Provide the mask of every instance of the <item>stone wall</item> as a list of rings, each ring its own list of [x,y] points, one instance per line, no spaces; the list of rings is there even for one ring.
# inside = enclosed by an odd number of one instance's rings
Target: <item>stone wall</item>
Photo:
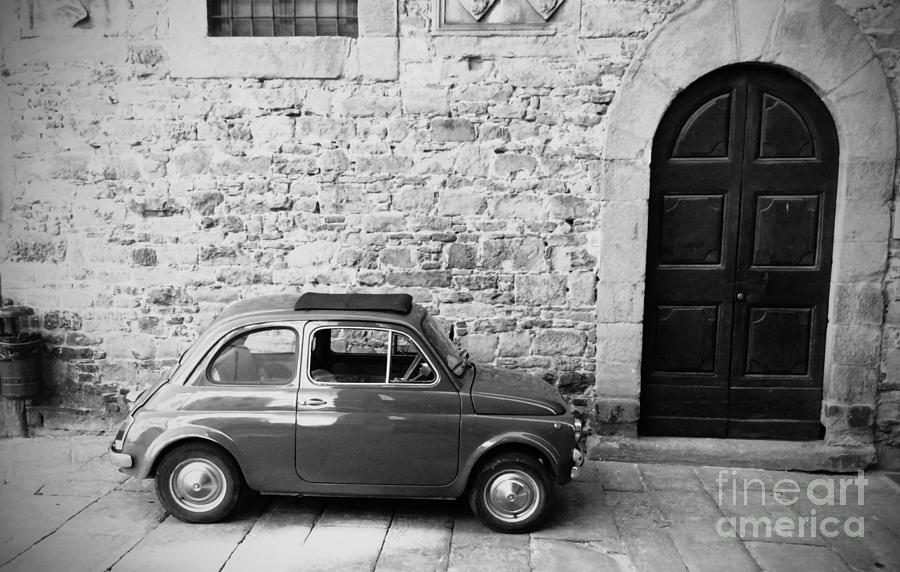
[[[459,330],[474,359],[532,371],[559,385],[603,431],[633,433],[637,410],[606,398],[604,371],[596,372],[596,351],[611,356],[640,353],[640,330],[597,329],[598,311],[633,325],[642,310],[641,287],[596,296],[600,266],[632,267],[638,284],[645,269],[624,248],[601,249],[601,220],[626,244],[645,230],[624,224],[598,190],[606,112],[643,39],[683,4],[683,0],[566,0],[553,17],[555,34],[460,35],[431,33],[432,0],[400,0],[391,28],[392,2],[378,1],[380,12],[358,40],[303,45],[320,59],[284,58],[277,39],[236,52],[184,38],[198,2],[83,0],[89,19],[28,27],[21,16],[31,0],[3,3],[1,134],[7,112],[9,136],[0,138],[0,270],[3,297],[35,307],[52,356],[48,398],[40,402],[48,424],[100,423],[117,417],[121,391],[154,380],[226,303],[242,297],[288,291],[405,290]],[[886,0],[841,0],[878,53],[895,92],[899,9]],[[878,434],[897,443],[897,385],[889,377],[881,381]],[[885,350],[885,372],[891,374],[892,351]],[[887,327],[885,348],[898,337]]]

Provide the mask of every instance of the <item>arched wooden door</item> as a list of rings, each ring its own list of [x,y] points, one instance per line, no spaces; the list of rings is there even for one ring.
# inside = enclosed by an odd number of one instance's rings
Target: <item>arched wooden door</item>
[[[712,72],[684,91],[666,113],[655,135],[652,158],[640,424],[640,434],[746,438],[821,439],[820,417],[838,162],[838,142],[834,124],[824,104],[806,84],[782,71],[764,66],[739,65]]]

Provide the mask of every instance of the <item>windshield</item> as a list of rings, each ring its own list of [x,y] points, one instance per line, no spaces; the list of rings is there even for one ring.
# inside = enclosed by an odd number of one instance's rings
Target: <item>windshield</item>
[[[461,375],[464,370],[467,363],[457,347],[441,329],[433,317],[426,313],[423,318],[422,323],[422,327],[425,334],[439,354],[441,358],[452,372],[456,375]]]

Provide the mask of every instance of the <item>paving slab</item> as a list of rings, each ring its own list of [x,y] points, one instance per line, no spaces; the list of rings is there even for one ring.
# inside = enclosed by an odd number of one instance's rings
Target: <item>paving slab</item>
[[[278,572],[294,570],[299,562],[301,550],[322,510],[321,503],[318,499],[277,499],[270,505],[268,510],[257,519],[250,530],[237,545],[221,572],[241,572],[258,568],[264,561],[266,572]]]
[[[757,566],[738,537],[724,536],[717,533],[716,525],[724,516],[707,492],[673,491],[659,491],[653,493],[664,515],[671,523],[669,532],[686,566],[693,572],[711,571],[716,572],[725,569],[733,572],[747,570],[756,570]]]
[[[611,554],[593,545],[568,541],[538,538],[534,538],[531,542],[532,564],[534,570],[543,570],[557,572],[629,572],[635,569],[626,555],[619,553]]]
[[[651,490],[679,490],[696,491],[703,490],[703,484],[696,474],[693,467],[672,465],[638,464],[644,485]]]
[[[375,568],[376,572],[396,571],[401,572],[413,570],[418,571],[442,571],[448,569],[453,520],[448,513],[439,510],[430,514],[399,514],[395,516],[387,535]]]
[[[817,572],[846,572],[850,570],[841,558],[834,552],[826,547],[766,542],[750,542],[745,543],[748,549],[764,571],[791,572],[807,572],[813,570]]]
[[[3,572],[42,572],[46,571],[85,572],[97,572],[109,569],[141,539],[138,535],[113,535],[67,530],[60,530],[39,543],[2,568]]]
[[[606,492],[607,503],[613,511],[616,523],[633,566],[641,572],[656,572],[662,570],[673,572],[687,571],[675,544],[668,531],[672,523],[663,514],[652,495],[629,492]]]
[[[543,526],[531,534],[537,538],[544,538],[585,542],[596,542],[605,549],[611,551],[623,551],[624,547],[617,529],[613,512],[606,502],[606,492],[600,491],[595,484],[577,482],[554,490],[554,507]]]
[[[337,525],[346,526],[369,527],[385,529],[389,526],[394,512],[394,501],[374,499],[334,499],[329,501],[318,523],[321,526]]]
[[[470,514],[462,513],[455,516],[454,526],[451,541],[448,570],[456,572],[491,570],[502,570],[506,572],[531,571],[529,536],[525,534],[509,535],[495,533],[483,525]]]
[[[94,501],[90,498],[37,496],[32,495],[5,494],[0,496],[0,559],[0,566],[10,561],[33,545],[59,528],[67,521]]]
[[[601,461],[598,466],[604,490],[611,491],[625,491],[638,492],[646,490],[646,488],[641,477],[641,472],[637,464],[607,461]]]
[[[295,570],[322,572],[354,570],[373,570],[376,563],[387,531],[381,528],[350,526],[317,526],[312,531],[298,554]]]
[[[253,524],[252,520],[245,519],[229,522],[205,525],[184,523],[171,516],[150,532],[113,566],[112,572],[170,572],[176,570],[190,570],[194,572],[218,572],[222,567]]]

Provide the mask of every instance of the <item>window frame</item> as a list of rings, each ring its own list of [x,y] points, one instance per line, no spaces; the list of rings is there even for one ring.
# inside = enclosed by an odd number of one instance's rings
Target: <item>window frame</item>
[[[277,15],[274,0],[270,0],[271,8],[271,15],[255,15],[256,7],[254,0],[249,1],[250,15],[235,15],[235,2],[241,0],[228,0],[228,15],[214,14],[213,5],[219,0],[206,0],[206,35],[210,38],[285,38],[308,37],[345,37],[355,39],[359,38],[359,13],[357,5],[354,16],[350,17],[345,14],[342,17],[341,6],[344,0],[324,0],[334,2],[334,17],[322,16],[320,23],[319,4],[322,0],[312,0],[313,8],[313,16],[298,16],[298,4],[305,0],[291,0],[291,16]],[[234,23],[236,19],[247,20],[250,24],[250,35],[234,35]],[[272,34],[256,34],[255,21],[271,21],[272,29]],[[312,34],[297,34],[299,20],[304,20],[312,23],[316,33]],[[276,34],[277,20],[291,20],[291,34]],[[228,21],[230,32],[226,34],[217,34],[213,33],[215,27],[213,23],[217,21]],[[334,20],[335,34],[322,34],[318,33],[324,22]],[[345,20],[345,25],[352,20],[355,27],[355,34],[341,34],[341,20]]]
[[[241,327],[230,331],[221,337],[215,345],[208,353],[195,376],[194,386],[198,380],[204,385],[210,385],[225,388],[281,388],[298,385],[300,367],[299,363],[302,349],[302,335],[296,326],[287,323],[275,322],[277,323],[255,324]],[[290,378],[287,382],[267,384],[259,382],[255,383],[225,383],[212,379],[210,371],[216,359],[233,340],[243,336],[248,336],[253,333],[270,330],[289,330],[295,337],[296,348],[294,368]]]
[[[440,369],[434,366],[434,359],[423,349],[423,345],[416,337],[412,331],[406,331],[400,327],[360,323],[359,322],[347,323],[309,322],[306,328],[303,345],[303,354],[301,358],[305,359],[305,366],[303,370],[306,380],[318,387],[395,388],[410,388],[425,389],[437,387],[442,381]],[[313,379],[311,375],[311,353],[312,345],[316,332],[323,329],[346,329],[384,331],[388,332],[387,354],[385,374],[386,383],[324,382]],[[435,378],[432,382],[426,383],[413,382],[401,383],[390,383],[390,369],[393,351],[392,342],[394,333],[398,333],[408,337],[434,372]]]

